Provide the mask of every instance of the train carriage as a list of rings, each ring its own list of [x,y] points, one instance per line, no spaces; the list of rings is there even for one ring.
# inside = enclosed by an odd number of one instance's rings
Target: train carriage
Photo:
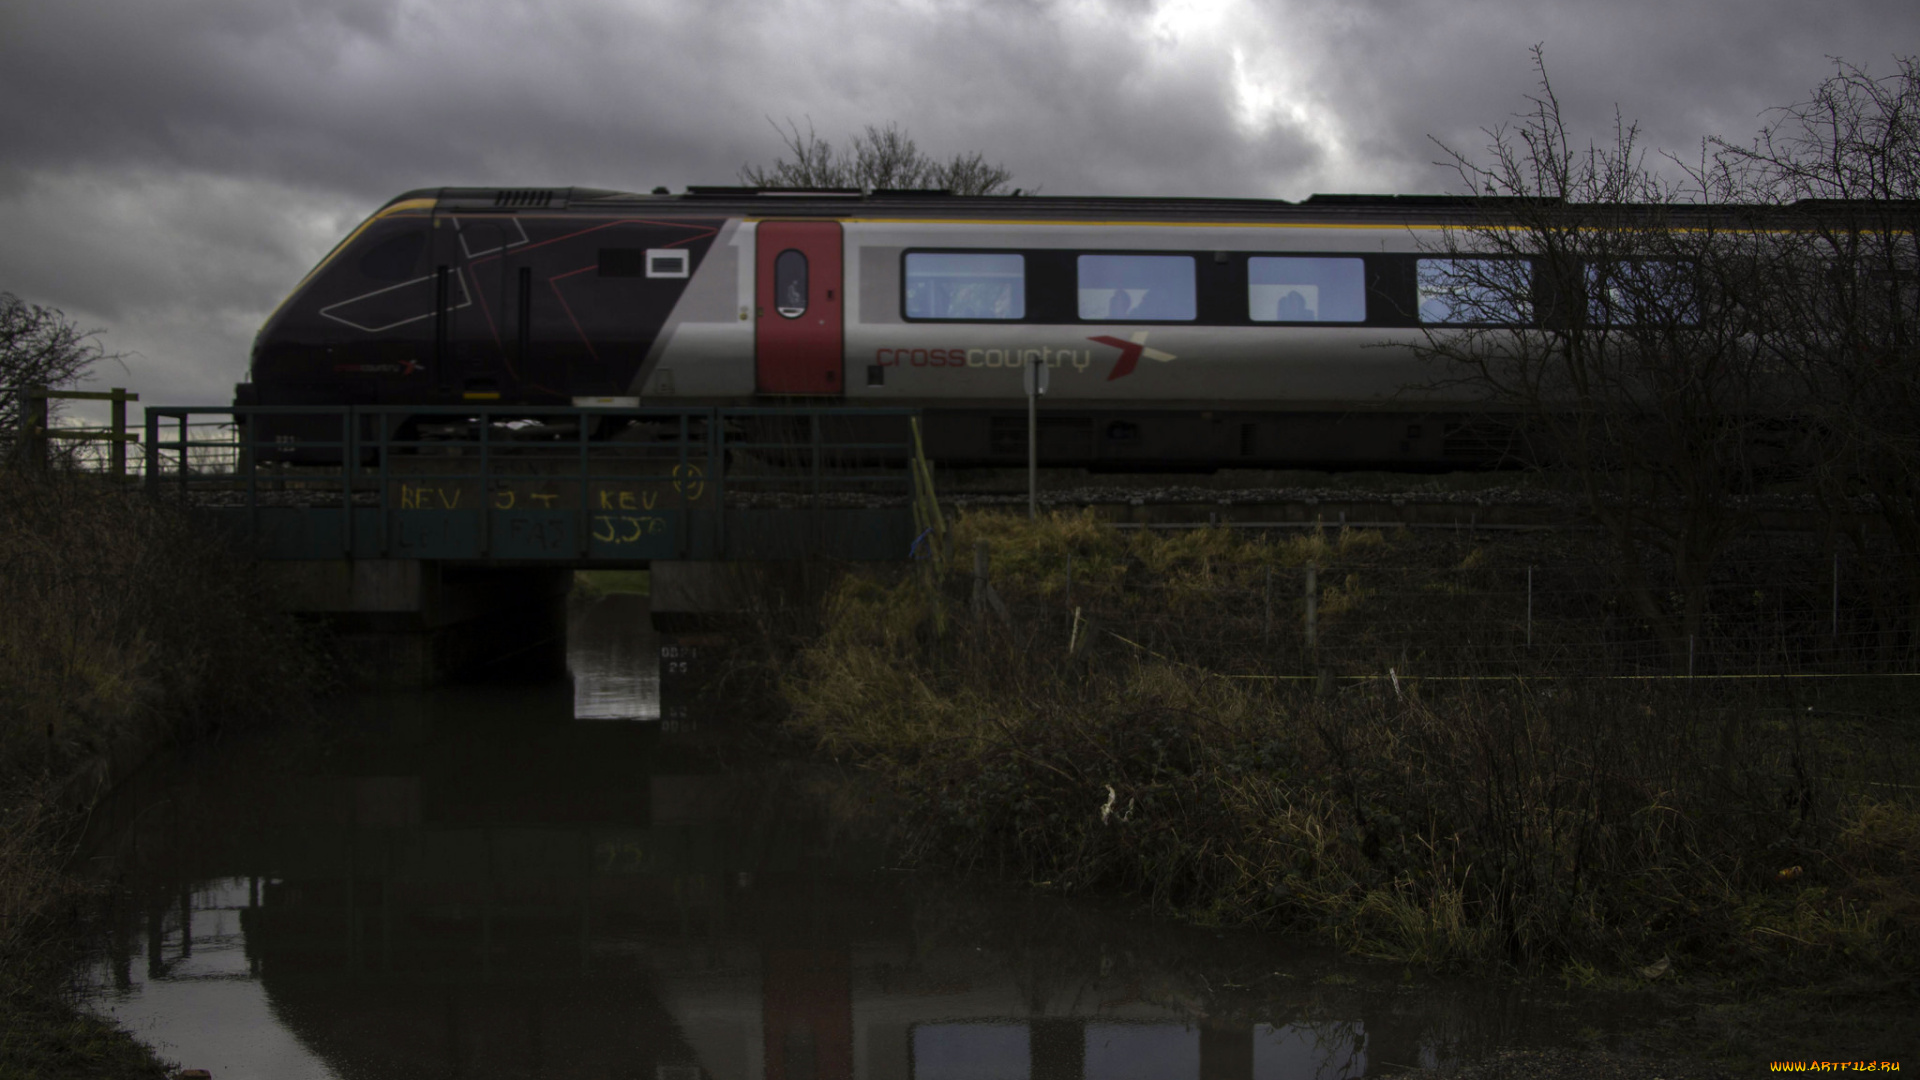
[[[338,245],[271,316],[258,336],[239,405],[737,405],[795,403],[918,407],[926,413],[927,453],[950,464],[1015,464],[1027,456],[1023,367],[1039,361],[1050,369],[1039,440],[1043,464],[1115,470],[1281,466],[1447,468],[1488,464],[1500,450],[1468,400],[1449,399],[1411,351],[1427,326],[1488,317],[1433,282],[1438,231],[1473,214],[1469,201],[1437,197],[1315,196],[1303,202],[1154,198],[958,197],[928,192],[804,192],[701,187],[642,195],[580,189],[446,189],[410,192],[389,202]],[[306,437],[297,418],[278,417],[270,441]]]

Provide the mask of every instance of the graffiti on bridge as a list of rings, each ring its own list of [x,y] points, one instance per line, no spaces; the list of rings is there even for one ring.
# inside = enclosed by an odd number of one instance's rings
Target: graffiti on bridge
[[[587,479],[583,508],[581,480],[538,478],[496,479],[488,482],[484,503],[494,510],[562,510],[587,508],[612,515],[693,506],[708,500],[711,492],[701,466],[680,463],[660,479],[607,481]],[[450,510],[475,509],[482,505],[481,482],[477,479],[419,480],[394,480],[389,504],[400,510]]]

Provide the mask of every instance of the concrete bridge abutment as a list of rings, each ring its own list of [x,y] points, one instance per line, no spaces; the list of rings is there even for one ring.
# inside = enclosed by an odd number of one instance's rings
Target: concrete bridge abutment
[[[273,561],[263,566],[280,609],[323,622],[338,649],[343,678],[353,687],[368,689],[421,689],[481,673],[547,677],[565,670],[566,603],[573,572],[566,567],[480,567],[428,560],[392,559]]]

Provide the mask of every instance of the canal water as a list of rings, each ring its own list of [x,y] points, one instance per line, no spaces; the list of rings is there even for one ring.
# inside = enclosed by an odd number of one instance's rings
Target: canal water
[[[1265,936],[1170,925],[1122,905],[994,889],[889,866],[883,825],[855,780],[824,770],[745,756],[724,707],[661,698],[660,655],[641,597],[617,595],[573,602],[566,678],[350,699],[322,722],[229,739],[151,764],[98,810],[87,844],[96,873],[122,884],[87,976],[94,1006],[185,1068],[207,1068],[215,1079],[533,1077],[604,1080],[1228,1080],[1342,1080],[1459,1063],[1501,1046],[1592,1038],[1629,1050],[1623,1036],[1598,1032],[1593,1008],[1483,982],[1446,982]]]

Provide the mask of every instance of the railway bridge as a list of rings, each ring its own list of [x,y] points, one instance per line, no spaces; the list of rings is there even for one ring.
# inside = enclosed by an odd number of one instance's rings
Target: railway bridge
[[[657,622],[737,607],[728,590],[738,568],[802,559],[904,561],[937,513],[914,410],[799,407],[718,408],[329,406],[325,407],[149,407],[145,419],[145,483],[156,497],[184,500],[215,521],[264,567],[284,607],[331,621],[356,681],[375,686],[421,686],[516,655],[559,655],[567,592],[574,569],[651,569]]]

